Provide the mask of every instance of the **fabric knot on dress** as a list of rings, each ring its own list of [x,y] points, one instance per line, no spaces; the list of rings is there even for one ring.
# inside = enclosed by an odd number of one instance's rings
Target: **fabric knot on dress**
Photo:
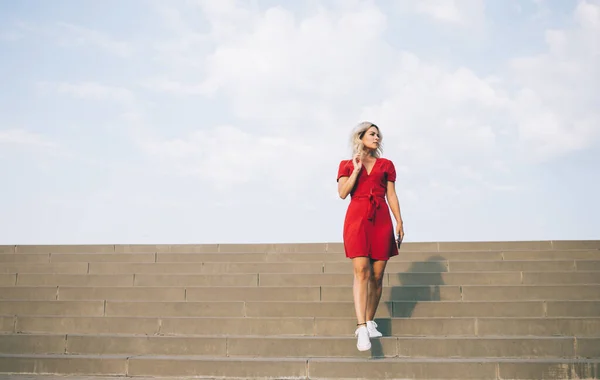
[[[369,196],[369,198],[370,206],[368,210],[367,219],[372,222],[375,218],[376,212],[380,207],[381,205],[380,201],[380,197],[372,193]]]
[[[366,211],[366,219],[371,222],[375,220],[375,218],[377,211],[381,206],[381,203],[384,199],[384,195],[382,195],[371,192],[370,194],[366,195],[361,195],[353,196],[353,199],[364,199],[368,200],[369,204]]]

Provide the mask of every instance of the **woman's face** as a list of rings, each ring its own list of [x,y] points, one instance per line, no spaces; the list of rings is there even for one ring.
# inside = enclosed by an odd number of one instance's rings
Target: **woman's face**
[[[378,148],[380,139],[379,135],[379,131],[376,126],[371,126],[365,133],[362,138],[362,141],[365,147],[368,149],[374,150]]]

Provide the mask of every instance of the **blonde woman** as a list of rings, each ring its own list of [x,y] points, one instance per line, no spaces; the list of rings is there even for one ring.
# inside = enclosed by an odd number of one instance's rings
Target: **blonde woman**
[[[354,272],[353,293],[356,316],[358,321],[355,333],[358,350],[365,351],[371,348],[370,338],[383,336],[378,330],[374,318],[382,294],[383,276],[387,262],[392,257],[398,255],[398,248],[404,236],[403,223],[400,212],[399,202],[395,191],[396,171],[392,161],[381,157],[382,149],[382,137],[379,127],[367,121],[359,124],[352,134],[353,156],[352,160],[342,160],[339,166],[337,179],[339,196],[344,199],[350,194],[351,200],[346,213],[343,230],[343,238],[346,257],[352,259]],[[388,204],[396,221],[396,241]]]

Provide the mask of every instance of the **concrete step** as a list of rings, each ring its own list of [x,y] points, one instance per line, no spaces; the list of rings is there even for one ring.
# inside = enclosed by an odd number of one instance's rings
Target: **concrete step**
[[[123,263],[153,263],[157,261],[157,253],[88,253],[84,254],[80,253],[59,253],[57,254],[50,254],[50,262],[55,263],[83,262],[90,263],[114,262]],[[28,254],[19,254],[13,256],[24,256]],[[193,256],[194,254],[189,255]]]
[[[251,253],[255,252],[288,253],[307,252],[324,253],[330,251],[342,252],[344,246],[339,243],[293,243],[291,244],[131,244],[109,245],[28,245],[0,246],[0,253],[50,253],[54,254],[65,253],[73,253],[77,254],[84,253]],[[411,247],[418,250],[429,249],[437,250],[437,243],[406,243],[407,250]],[[541,246],[548,249],[552,249],[552,242],[533,243],[524,242],[517,245],[524,248]],[[565,249],[581,249],[581,244],[577,244],[571,247]]]
[[[462,286],[448,285],[430,286],[408,285],[396,287],[387,287],[383,289],[381,299],[385,301],[403,301],[407,300],[422,301],[521,301],[530,300],[534,301],[545,300],[600,300],[600,285],[518,285],[514,286],[508,285],[472,285]],[[348,286],[344,287],[321,287],[321,301],[345,301],[353,299],[352,288]],[[202,298],[211,296],[202,293]]]
[[[491,336],[496,337],[561,336],[600,337],[600,317],[578,318],[552,317],[479,317],[475,318],[465,317],[416,317],[412,318],[376,318],[378,329],[385,336],[421,336],[426,337],[477,336],[482,337]],[[315,318],[314,332],[317,336],[352,336],[355,326],[356,320],[350,317],[332,318]]]
[[[126,380],[132,380],[124,376],[113,376],[91,375],[72,375],[64,376],[66,375],[38,374],[16,374],[2,374],[2,380],[117,380],[121,379]],[[173,377],[136,376],[135,380],[174,380]],[[178,376],[174,379],[183,380],[199,379],[196,377],[184,377]]]
[[[353,273],[352,263],[347,260],[331,262],[327,261],[307,261],[269,262],[265,261],[253,262],[144,262],[118,261],[95,261],[85,262],[86,257],[80,257],[80,262],[67,262],[33,263],[29,261],[19,262],[1,262],[0,267],[0,273],[45,273],[68,274],[119,274],[170,273],[216,274],[299,273]],[[386,273],[463,272],[541,272],[600,271],[600,260],[551,260],[547,261],[525,260],[501,261],[407,261],[391,260],[386,267]],[[16,257],[27,256],[12,254],[8,256]],[[77,256],[92,256],[83,254]]]
[[[16,317],[14,316],[0,316],[0,333],[15,332]]]
[[[205,335],[208,325],[213,334],[223,335],[306,336],[352,336],[355,328],[355,318],[348,316],[334,318],[330,317],[179,317],[114,317],[106,316],[92,317],[72,316],[10,316],[0,317],[0,333],[55,333],[98,334],[169,335]],[[417,317],[413,318],[376,318],[380,331],[386,336],[586,336],[600,336],[600,317],[542,317],[524,318],[510,317],[506,318],[484,317],[477,318],[471,317]]]
[[[491,261],[548,260],[600,260],[600,250],[551,251],[466,251],[444,252],[409,252],[401,251],[399,256],[394,258],[389,262],[404,261],[414,262],[419,261]],[[157,253],[156,262],[291,262],[350,262],[343,252],[334,253],[300,253],[294,254],[284,253],[200,253],[196,254],[180,253]]]
[[[12,286],[16,284],[17,275],[15,274],[6,274],[0,273],[0,286]]]
[[[9,300],[109,300],[132,301],[248,301],[256,300],[265,301],[321,301],[321,287],[315,287],[143,287],[68,287],[64,286],[56,287],[13,287],[0,287],[0,299]],[[457,292],[460,288],[456,287],[453,292]]]
[[[148,271],[157,273],[88,274],[84,273],[46,273],[42,267],[38,273],[0,273],[0,286],[128,286],[132,285],[141,286],[309,286],[336,286],[353,284],[353,273],[226,273],[222,274],[188,273],[181,273],[161,271],[159,267],[151,267],[155,264],[149,264]],[[412,285],[510,285],[525,284],[548,285],[571,284],[600,284],[600,271],[580,271],[525,272],[502,272],[498,271],[484,272],[420,272],[384,273],[384,285],[389,286]]]
[[[231,274],[219,275],[215,274],[211,275],[204,274],[200,275],[186,274],[143,274],[141,275],[129,274],[20,274],[5,274],[5,278],[0,275],[0,286],[99,286],[113,287],[134,286],[258,286],[258,274]]]
[[[0,253],[0,263],[57,263],[80,262],[91,263],[112,262],[135,263],[194,263],[224,262],[231,263],[240,262],[249,263],[272,262],[308,262],[343,263],[351,265],[343,253],[299,253],[295,254],[255,252],[256,253],[62,253],[26,254]],[[583,260],[600,261],[600,250],[550,251],[466,251],[444,252],[403,252],[389,263],[404,262],[444,262],[467,261],[481,262],[490,261],[564,261]],[[482,262],[482,266],[488,265]]]
[[[312,262],[307,261],[289,262],[170,262],[123,262],[115,261],[93,262],[70,262],[32,263],[28,261],[24,262],[5,262],[0,265],[0,273],[56,273],[60,274],[81,273],[99,274],[164,273],[224,274],[255,273],[353,273],[352,263],[346,260],[333,262],[322,261]],[[405,261],[391,260],[386,267],[386,273],[465,272],[489,272],[493,271],[504,272],[541,272],[600,271],[600,260],[553,260],[547,261],[525,260],[503,261]],[[16,257],[25,255],[10,255]]]
[[[54,286],[46,286],[24,287],[10,286],[8,287],[0,287],[0,300],[56,300],[58,296],[58,287]]]
[[[543,378],[562,379],[600,379],[600,359],[572,359],[556,358],[534,359],[508,359],[486,358],[462,359],[432,358],[383,358],[376,360],[369,358],[267,358],[238,357],[232,358],[201,356],[154,356],[150,355],[129,357],[125,355],[1,355],[0,359],[0,372],[24,372],[36,374],[57,374],[134,377],[142,376],[179,378],[186,377],[224,378],[249,378],[334,379],[476,379],[513,379],[538,380]]]
[[[0,253],[140,253],[149,253],[160,252],[177,253],[232,252],[276,252],[285,253],[308,252],[343,252],[343,244],[339,242],[331,242],[327,243],[303,243],[249,244],[124,244],[112,245],[106,244],[100,245],[0,245]],[[426,251],[433,252],[456,251],[541,250],[567,250],[600,249],[600,240],[554,241],[504,241],[492,242],[488,241],[466,242],[403,242],[402,251]]]
[[[507,302],[500,301],[488,302],[468,301],[454,302],[450,301],[430,302],[398,301],[400,302],[382,302],[377,313],[380,318],[396,317],[524,317],[561,316],[598,316],[600,309],[600,301],[529,301]],[[257,317],[287,317],[304,316],[327,317],[341,317],[353,315],[354,307],[353,302],[245,302],[245,315]]]
[[[270,263],[172,263],[89,263],[89,273],[94,274],[113,274],[126,273],[145,274],[149,273],[154,274],[174,273],[181,274],[247,274],[270,273],[281,273],[316,274],[323,273],[323,264],[319,262]]]
[[[341,359],[322,359],[317,358],[308,360],[308,378],[347,379],[390,379],[394,378],[411,379],[511,379],[537,380],[546,378],[559,379],[586,379],[599,378],[600,360],[596,359],[578,359],[574,360],[564,359],[452,359],[441,358],[421,359],[400,359],[396,358],[364,361]]]
[[[386,266],[386,273],[423,272],[511,272],[515,271],[520,272],[540,272],[544,271],[555,272],[584,271],[597,271],[600,267],[600,261],[590,260],[556,260],[544,261],[540,260],[486,261],[418,261],[414,262],[406,261],[398,261],[391,259]],[[352,262],[344,261],[346,262],[327,262],[323,263],[323,273],[353,273]]]
[[[228,357],[243,356],[288,358],[293,357],[409,357],[413,358],[428,357],[476,358],[480,357],[496,358],[589,358],[600,357],[600,338],[576,337],[386,337],[371,341],[375,345],[370,352],[357,352],[356,347],[356,339],[352,337],[323,337],[313,336],[307,337],[223,336],[210,335],[198,336],[145,336],[119,335],[93,335],[8,334],[0,336],[0,354],[62,354],[85,355],[203,355]]]
[[[114,261],[92,262],[54,262],[48,263],[14,262],[5,262],[0,265],[0,273],[85,273],[98,274],[139,273],[203,273],[207,274],[224,273],[352,273],[352,262],[346,261],[333,261],[241,262],[147,262],[126,262]],[[487,261],[405,261],[391,260],[386,267],[386,272],[391,273],[416,272],[510,272],[514,271],[537,272],[547,271],[556,272],[583,271],[597,271],[600,267],[600,260],[553,260],[543,261],[539,260]],[[10,255],[16,257],[23,255]],[[84,260],[85,256],[79,259]]]
[[[156,253],[151,253],[127,254],[121,253],[102,253],[52,254],[46,253],[42,254],[30,253],[22,253],[18,254],[10,253],[0,253],[0,265],[4,265],[7,263],[59,263],[82,262],[88,263],[93,262],[124,262],[151,263],[156,262]],[[189,254],[190,258],[194,254]]]
[[[54,301],[32,300],[0,300],[0,315],[8,316],[13,315],[53,315],[76,316],[101,316],[105,315],[104,310],[106,301],[99,300],[91,301]]]
[[[467,272],[441,273],[437,272],[421,273],[386,273],[383,280],[385,286],[420,285],[510,285],[526,284],[545,285],[576,284],[586,285],[593,284],[600,284],[600,272],[580,272],[479,272],[475,273]],[[322,274],[289,274],[268,273],[259,275],[259,286],[336,286],[351,285],[353,281],[353,274],[349,273],[341,274],[326,273]],[[146,285],[167,286],[176,282],[181,283],[174,275],[167,277],[160,277],[152,275],[137,275],[136,283]]]
[[[0,265],[4,265],[7,263],[50,263],[50,254],[46,253],[47,254],[24,254],[4,253],[0,253]]]
[[[24,315],[101,316],[200,317],[345,317],[354,315],[354,306],[352,301],[344,302],[321,301],[313,302],[267,301],[207,301],[203,302],[177,301],[172,302],[166,301],[76,301],[0,300],[0,315]],[[600,315],[600,301],[396,301],[392,302],[382,301],[377,313],[380,318],[395,317],[569,317],[594,317]]]
[[[544,284],[600,284],[600,272],[581,271],[576,273],[560,272],[523,272],[523,284],[535,284],[539,285]]]
[[[65,274],[84,274],[88,273],[89,264],[82,262],[75,262],[71,263],[2,263],[0,266],[0,273],[19,273],[44,274],[48,273]]]
[[[164,287],[142,286],[111,287],[29,286],[9,286],[0,288],[0,300],[109,300],[132,301],[337,301],[348,301],[353,299],[352,286],[309,286],[287,287],[268,286],[248,287],[218,287]],[[600,300],[600,285],[469,285],[465,286],[451,285],[408,285],[397,287],[385,287],[382,292],[382,301],[401,301],[405,300],[424,301],[468,301],[555,300]]]

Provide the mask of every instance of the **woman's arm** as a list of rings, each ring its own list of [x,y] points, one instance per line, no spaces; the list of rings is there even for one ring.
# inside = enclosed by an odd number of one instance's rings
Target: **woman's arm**
[[[391,210],[396,220],[397,224],[396,232],[403,235],[403,221],[401,216],[400,207],[398,199],[395,188],[395,182],[391,181],[387,181],[387,187],[386,196]]]
[[[340,198],[345,199],[352,190],[355,185],[360,169],[355,168],[349,177],[340,177],[338,183],[338,191]]]

